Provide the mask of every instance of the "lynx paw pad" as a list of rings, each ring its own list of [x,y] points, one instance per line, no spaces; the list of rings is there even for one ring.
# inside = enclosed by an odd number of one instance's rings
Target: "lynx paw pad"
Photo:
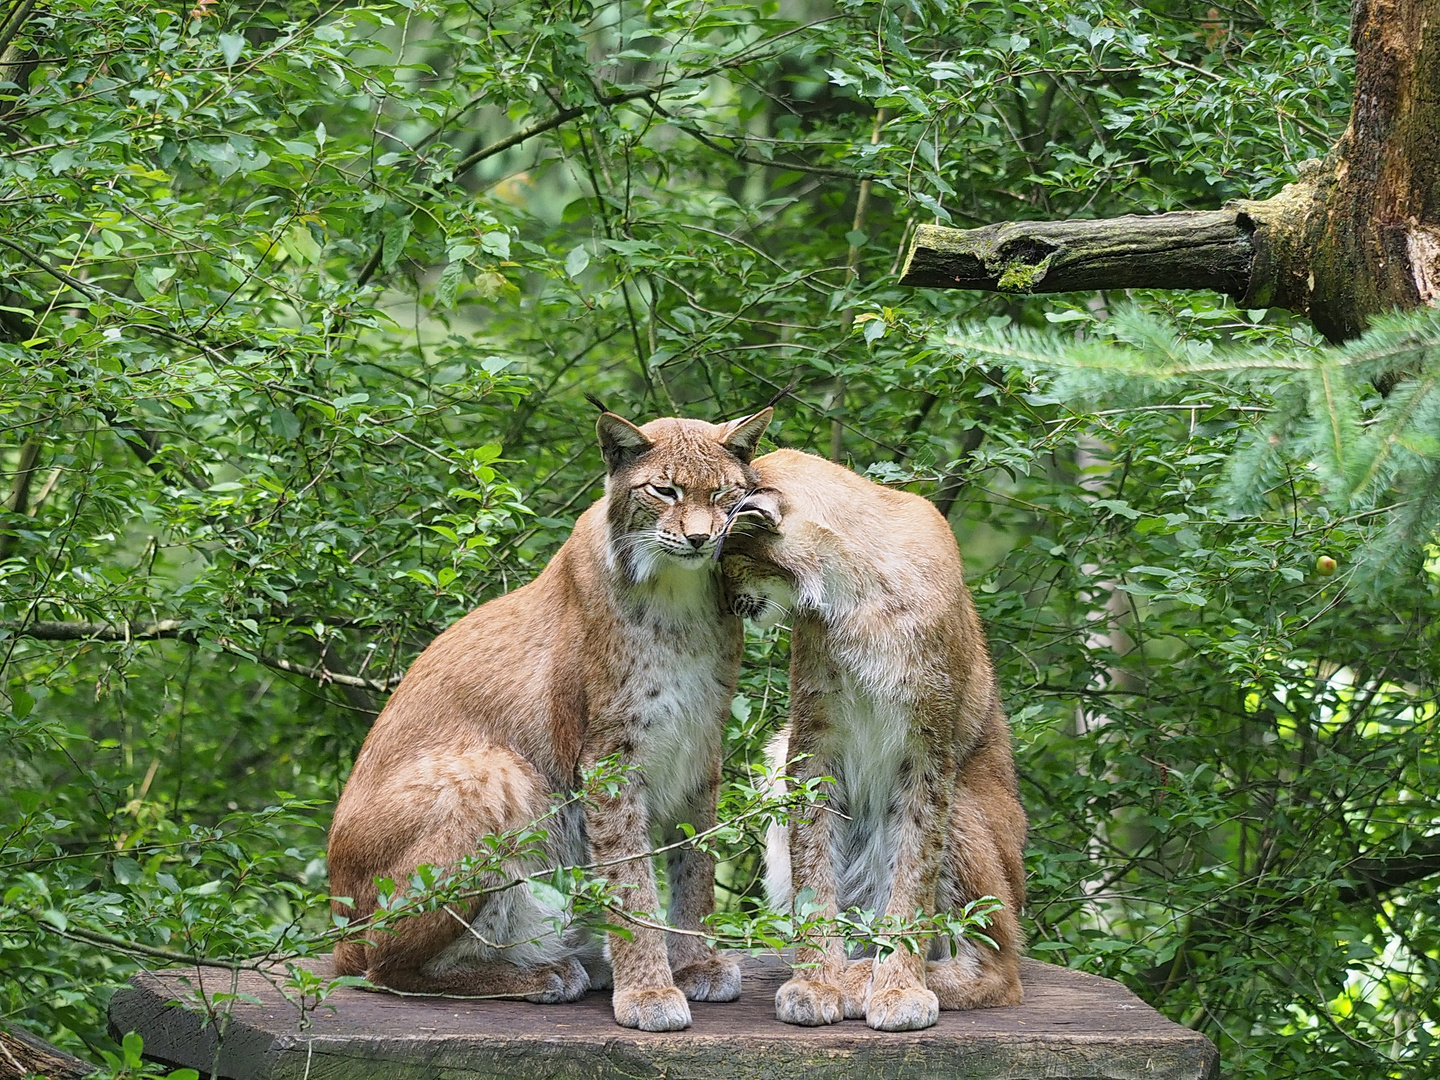
[[[685,966],[673,973],[675,984],[689,1000],[711,1002],[729,1002],[738,999],[741,989],[741,975],[739,967],[735,962],[718,956],[714,956]]]
[[[921,987],[905,987],[880,990],[872,992],[866,1005],[865,1019],[872,1029],[884,1031],[907,1031],[928,1028],[937,1022],[939,1014],[939,1004],[937,996],[929,990]]]
[[[613,1009],[616,1022],[621,1026],[654,1032],[675,1031],[687,1028],[691,1023],[691,1014],[684,994],[675,987],[616,991],[613,996]]]
[[[776,1017],[782,1022],[803,1026],[818,1026],[836,1023],[845,1018],[841,988],[828,983],[796,977],[784,983],[776,994]]]

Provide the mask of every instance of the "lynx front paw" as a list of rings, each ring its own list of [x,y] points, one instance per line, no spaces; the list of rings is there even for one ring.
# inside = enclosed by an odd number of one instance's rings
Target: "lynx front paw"
[[[738,999],[741,989],[741,975],[739,967],[734,961],[718,956],[714,956],[685,966],[674,972],[674,983],[690,1001],[729,1002]]]
[[[845,1018],[841,989],[831,984],[795,976],[780,987],[776,997],[776,1017],[783,1022],[803,1026],[818,1026],[836,1023]]]
[[[541,981],[540,989],[524,995],[525,1000],[541,1004],[568,1003],[577,1000],[584,995],[591,985],[588,972],[578,960],[574,958],[557,963],[537,973]]]
[[[936,994],[922,987],[897,987],[872,992],[866,1005],[865,1018],[871,1028],[883,1031],[907,1031],[927,1028],[938,1022],[939,1004]]]
[[[653,1032],[676,1031],[690,1027],[691,1015],[684,993],[674,987],[650,989],[618,990],[613,993],[613,1009],[616,1022],[622,1026]]]

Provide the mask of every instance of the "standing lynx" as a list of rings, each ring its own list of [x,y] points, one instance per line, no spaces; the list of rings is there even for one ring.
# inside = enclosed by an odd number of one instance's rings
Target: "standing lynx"
[[[522,827],[546,814],[554,793],[575,791],[582,771],[611,756],[632,767],[615,793],[595,792],[582,808],[570,801],[550,823],[549,863],[506,868],[511,879],[550,865],[598,863],[625,912],[654,912],[658,902],[650,855],[655,830],[676,841],[680,822],[702,831],[715,823],[723,728],[738,675],[742,634],[739,620],[724,615],[713,552],[729,511],[757,479],[747,463],[772,414],[770,410],[722,425],[683,419],[658,419],[639,428],[608,412],[597,423],[608,475],[605,496],[582,515],[568,540],[536,580],[473,611],[438,637],[413,664],[368,735],[337,807],[329,841],[329,864],[337,914],[361,920],[377,910],[376,877],[405,883],[420,864],[447,866],[477,852],[481,837]],[[522,887],[398,920],[392,929],[342,943],[334,953],[337,974],[359,974],[392,989],[466,995],[516,995],[540,1002],[571,1001],[611,974],[581,933],[556,933],[561,913],[543,906]],[[609,937],[616,1022],[650,1031],[679,1030],[691,1023],[687,1000],[730,1001],[740,994],[739,970],[696,937],[639,927]],[[667,854],[671,925],[694,931],[713,909],[713,856],[678,847]],[[478,884],[498,885],[508,876],[495,873]]]
[[[931,947],[931,962],[901,947],[882,959],[850,962],[836,938],[799,943],[796,974],[777,992],[777,1018],[793,1024],[818,1025],[861,1016],[876,1030],[912,1030],[935,1024],[939,1010],[1018,1003],[1025,818],[1017,793],[1010,738],[981,626],[962,577],[961,559],[949,527],[927,500],[878,486],[827,460],[783,449],[755,460],[762,487],[742,505],[740,521],[759,519],[761,531],[738,530],[724,548],[723,564],[731,611],[752,618],[792,613],[791,724],[771,752],[780,759],[805,755],[794,767],[798,778],[834,777],[828,809],[772,835],[767,865],[772,900],[787,906],[799,890],[810,890],[827,915],[857,907],[900,919],[956,909],[987,894],[1004,902],[989,931],[999,950],[963,943],[955,955],[947,943]]]

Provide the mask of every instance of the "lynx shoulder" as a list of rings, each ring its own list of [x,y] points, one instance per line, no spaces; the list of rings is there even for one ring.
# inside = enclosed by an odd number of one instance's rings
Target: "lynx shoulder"
[[[758,481],[748,461],[772,414],[768,411],[723,425],[667,417],[639,427],[608,413],[597,427],[607,470],[605,496],[581,515],[571,536],[536,580],[475,610],[440,635],[415,661],[366,738],[336,809],[328,846],[334,909],[357,929],[335,952],[336,969],[396,990],[468,995],[513,995],[540,1002],[568,1001],[613,978],[616,1021],[647,1030],[677,1030],[691,1022],[687,1000],[733,1000],[739,993],[739,969],[695,937],[645,929],[608,937],[608,952],[523,888],[492,888],[550,866],[599,863],[617,902],[630,912],[655,912],[659,901],[650,857],[655,835],[677,838],[681,822],[703,831],[714,823],[723,731],[741,660],[741,622],[723,612],[714,550],[732,507]],[[489,871],[460,901],[402,919],[367,937],[365,927],[378,907],[376,878],[406,884],[421,864],[453,869],[478,851],[482,837],[520,829],[546,815],[547,851]],[[678,847],[667,856],[671,925],[695,931],[713,907],[713,858]],[[583,771],[612,756],[629,768],[618,791],[556,803],[555,793],[575,792]]]
[[[722,558],[728,602],[735,613],[763,621],[791,618],[791,718],[771,752],[802,780],[831,776],[830,808],[770,837],[766,871],[772,899],[783,905],[806,889],[831,913],[858,908],[899,920],[960,909],[971,900],[990,895],[1004,902],[987,932],[999,948],[937,941],[924,956],[901,948],[882,959],[848,960],[840,940],[803,941],[797,951],[795,976],[777,993],[777,1016],[790,1023],[814,1025],[863,1016],[877,1030],[910,1030],[935,1024],[939,1010],[1019,1003],[1025,816],[1018,798],[1010,737],[982,627],[965,584],[958,549],[948,524],[925,499],[881,487],[821,458],[783,449],[754,461],[762,485],[742,506]]]

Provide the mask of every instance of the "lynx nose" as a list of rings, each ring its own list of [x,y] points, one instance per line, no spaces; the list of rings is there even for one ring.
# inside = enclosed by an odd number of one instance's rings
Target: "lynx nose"
[[[686,539],[693,548],[698,549],[702,548],[709,538],[708,534],[698,534],[686,534]]]

